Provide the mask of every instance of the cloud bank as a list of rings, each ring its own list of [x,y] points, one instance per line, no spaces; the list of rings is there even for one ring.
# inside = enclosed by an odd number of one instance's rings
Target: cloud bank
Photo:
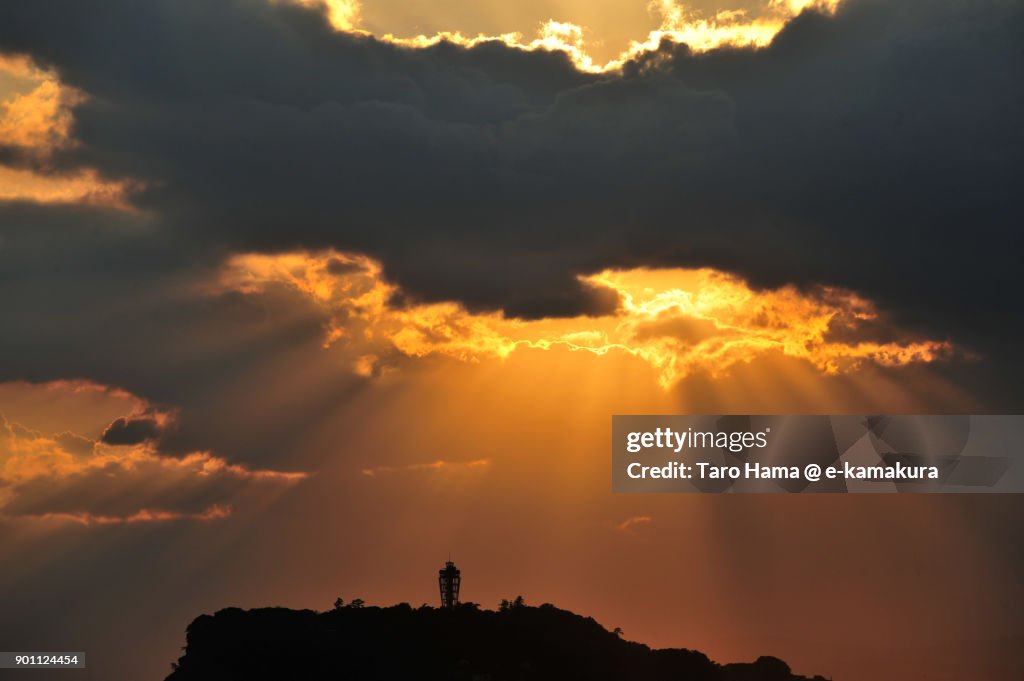
[[[63,100],[71,119],[44,94],[52,130],[66,131],[68,143],[46,145],[45,159],[18,151],[20,141],[7,134],[1,154],[10,169],[65,178],[88,172],[120,189],[127,209],[100,205],[41,205],[27,190],[0,201],[0,291],[13,332],[0,337],[0,377],[41,381],[83,375],[183,409],[183,424],[210,410],[196,406],[229,380],[323,343],[323,312],[311,299],[297,306],[287,292],[194,294],[236,255],[334,251],[366,254],[403,296],[393,307],[454,303],[470,313],[524,320],[610,315],[621,300],[587,278],[615,269],[712,267],[741,276],[754,291],[789,286],[804,294],[824,285],[875,302],[907,336],[965,348],[986,362],[976,374],[994,404],[1010,405],[1022,366],[1015,346],[1021,335],[1018,276],[1022,95],[1024,14],[1016,3],[850,0],[831,13],[810,9],[795,17],[763,49],[726,47],[702,52],[665,40],[609,73],[582,73],[564,51],[520,50],[501,41],[407,47],[353,32],[338,32],[318,10],[286,3],[115,0],[101,4],[9,2],[0,9],[0,52],[26,56],[76,98]],[[341,378],[321,388],[341,401],[357,383]],[[177,450],[202,448],[183,425]],[[288,423],[304,423],[297,406]],[[852,328],[842,342],[859,342]]]

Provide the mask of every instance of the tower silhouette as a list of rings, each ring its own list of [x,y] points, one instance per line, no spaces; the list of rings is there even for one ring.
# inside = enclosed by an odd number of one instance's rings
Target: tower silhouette
[[[444,568],[439,571],[439,582],[441,602],[441,608],[454,608],[458,603],[461,578],[460,571],[451,560],[447,560]]]

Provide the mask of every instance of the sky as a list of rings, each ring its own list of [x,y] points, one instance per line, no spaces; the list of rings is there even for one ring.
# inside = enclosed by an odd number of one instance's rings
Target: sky
[[[60,0],[0,4],[0,552],[0,649],[86,650],[89,680],[163,679],[193,617],[229,606],[329,607],[337,596],[378,604],[435,602],[437,570],[450,553],[463,571],[463,597],[489,608],[514,595],[575,610],[648,645],[696,648],[723,662],[776,654],[800,673],[843,679],[1019,679],[1024,637],[1024,504],[1018,495],[860,496],[612,495],[607,472],[612,413],[1020,413],[1022,401],[1020,248],[1024,11],[1010,0],[846,0],[840,3],[781,2],[343,2],[248,0]]]

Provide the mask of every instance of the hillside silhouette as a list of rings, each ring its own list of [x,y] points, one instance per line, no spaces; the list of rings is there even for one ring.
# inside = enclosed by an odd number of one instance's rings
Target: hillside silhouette
[[[500,611],[483,610],[474,604],[463,604],[451,609],[413,608],[406,604],[389,607],[364,607],[361,601],[326,612],[272,608],[245,610],[231,608],[197,618],[188,626],[185,652],[165,681],[518,681],[579,680],[598,681],[794,681],[806,678],[792,675],[787,664],[774,657],[762,657],[751,663],[718,665],[700,652],[683,649],[652,649],[643,644],[624,640],[619,631],[609,632],[594,620],[548,605],[528,607],[519,599],[513,603],[503,602]]]

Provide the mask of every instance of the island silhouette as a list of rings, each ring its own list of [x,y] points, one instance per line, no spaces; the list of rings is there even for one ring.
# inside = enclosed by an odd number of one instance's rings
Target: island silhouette
[[[750,663],[717,664],[701,652],[684,649],[656,649],[625,639],[619,629],[608,631],[593,619],[547,604],[531,608],[521,597],[503,601],[497,610],[487,610],[474,603],[458,603],[440,608],[402,604],[386,607],[367,606],[360,598],[346,604],[339,597],[333,609],[325,612],[279,608],[242,609],[230,608],[196,618],[187,628],[186,647],[166,681],[522,681],[587,680],[602,681],[794,681],[808,678],[792,674],[786,662],[766,655]],[[826,681],[817,675],[812,681]]]

